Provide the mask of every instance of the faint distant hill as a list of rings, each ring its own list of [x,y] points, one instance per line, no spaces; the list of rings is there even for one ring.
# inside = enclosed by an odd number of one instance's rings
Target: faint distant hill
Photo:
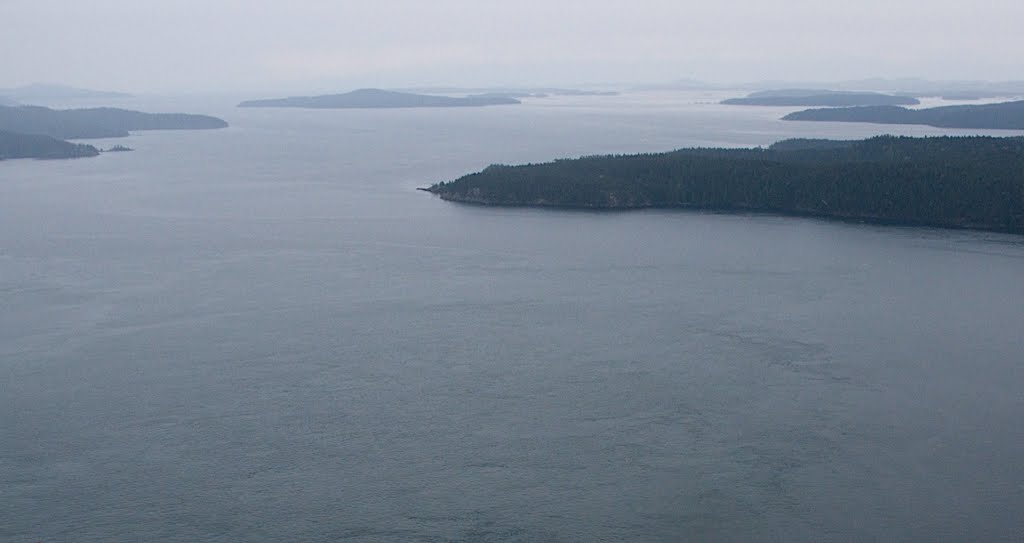
[[[991,129],[1003,129],[1024,130],[1024,100],[992,104],[947,106],[922,109],[912,109],[890,106],[814,109],[795,112],[785,116],[782,120],[844,122],[857,122],[883,124],[901,124],[924,125],[945,128]]]
[[[36,134],[22,134],[0,130],[0,160],[22,158],[57,159],[87,157],[99,155],[99,150],[90,145],[70,143],[49,136]]]
[[[65,85],[41,83],[34,83],[24,86],[0,90],[0,97],[5,97],[16,102],[21,102],[25,103],[82,99],[123,98],[132,96],[125,93],[78,88]]]
[[[842,81],[797,81],[767,80],[730,85],[732,89],[757,90],[779,89],[784,88],[817,89],[825,88],[840,91],[862,92],[869,91],[916,97],[939,97],[949,100],[974,100],[984,98],[1012,98],[1024,96],[1024,81],[941,80],[930,80],[918,78],[867,78],[863,79]]]
[[[888,79],[880,78],[871,78],[840,83],[837,88],[850,89],[869,89],[885,92],[893,92],[920,97],[940,97],[944,99],[955,100],[1024,96],[1024,81],[991,81],[969,80],[953,80],[935,81],[917,78]]]
[[[862,92],[806,89],[782,89],[754,92],[743,98],[733,98],[722,101],[721,104],[736,105],[769,106],[811,106],[834,107],[900,105],[916,105],[921,102],[914,97],[885,94],[876,92]]]
[[[651,83],[634,85],[629,88],[635,91],[693,91],[718,90],[722,88],[722,85],[705,82],[690,78],[684,78],[673,81],[658,83]]]
[[[505,95],[483,95],[460,97],[441,96],[409,93],[374,89],[360,89],[347,93],[330,95],[295,97],[246,101],[239,104],[238,107],[283,107],[306,108],[407,108],[430,107],[476,107],[481,106],[521,104],[519,100]]]
[[[56,110],[38,106],[22,106],[16,107],[0,106],[0,130],[29,134],[40,134],[60,139],[102,138],[127,136],[130,131],[146,130],[201,129],[214,129],[229,126],[221,119],[209,116],[175,113],[167,114],[163,113],[155,114],[112,108],[100,108]]]
[[[551,96],[615,96],[621,94],[617,91],[601,90],[591,90],[555,87],[487,87],[475,88],[453,87],[417,87],[406,89],[398,89],[398,92],[405,92],[435,94],[455,94],[485,96],[501,96],[515,98],[539,98]]]

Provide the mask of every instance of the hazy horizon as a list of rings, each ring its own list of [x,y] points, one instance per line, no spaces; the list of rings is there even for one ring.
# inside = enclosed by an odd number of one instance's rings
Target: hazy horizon
[[[368,5],[314,0],[281,4],[265,0],[204,2],[185,0],[173,3],[115,0],[71,4],[54,0],[0,0],[0,46],[7,52],[0,87],[16,87],[35,82],[55,82],[81,87],[139,93],[210,92],[313,92],[371,87],[464,86],[468,87],[659,83],[690,79],[722,84],[761,81],[838,81],[880,77],[943,80],[1021,80],[1014,56],[1005,53],[1024,47],[1024,38],[1015,27],[1024,17],[1024,4],[1003,0],[989,2],[983,10],[962,3],[913,1],[897,3],[868,0],[851,9],[849,3],[797,1],[733,1],[706,3],[653,0],[630,4],[600,0],[495,4],[448,0],[425,3],[385,0]]]

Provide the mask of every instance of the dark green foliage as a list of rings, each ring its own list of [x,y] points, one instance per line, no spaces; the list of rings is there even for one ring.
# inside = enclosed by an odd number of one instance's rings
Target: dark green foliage
[[[99,151],[91,145],[69,143],[44,135],[11,133],[13,132],[0,131],[0,160],[19,158],[35,158],[50,159],[88,157],[99,155]]]
[[[824,150],[825,149],[844,149],[857,145],[858,141],[846,140],[808,139],[790,139],[777,142],[769,147],[770,150],[777,151],[792,151],[812,149]]]
[[[685,149],[667,153],[620,156],[599,156],[520,166],[498,165],[428,189],[447,200],[482,204],[612,208],[672,207],[754,211],[825,216],[898,223],[975,228],[1024,233],[1024,138],[957,137],[913,138],[884,136],[856,142],[838,142],[822,140],[787,140],[766,149]]]
[[[992,104],[947,106],[916,110],[891,106],[813,109],[792,113],[782,118],[788,120],[845,122],[862,122],[882,124],[916,124],[947,128],[998,129],[1024,129],[1024,101],[1017,101]]]
[[[343,94],[244,101],[237,107],[286,107],[309,108],[400,108],[423,107],[465,107],[518,104],[520,101],[505,94],[486,94],[462,97],[454,97],[419,94],[372,89],[361,89]]]
[[[113,108],[101,108],[58,110],[35,106],[7,107],[0,105],[0,129],[27,134],[43,134],[59,139],[71,139],[117,137],[127,136],[129,131],[142,130],[175,129],[210,129],[227,127],[227,122],[217,118],[203,115],[175,114],[152,114]]]

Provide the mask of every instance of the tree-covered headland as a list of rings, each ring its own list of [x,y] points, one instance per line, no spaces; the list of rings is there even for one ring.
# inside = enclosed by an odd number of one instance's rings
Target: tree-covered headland
[[[681,208],[764,212],[830,217],[903,224],[969,228],[1024,233],[1024,138],[964,137],[915,138],[884,136],[861,141],[787,140],[763,149],[685,149],[664,153],[587,157],[516,166],[498,165],[425,189],[446,200],[486,205],[563,207],[595,209],[658,208]]]

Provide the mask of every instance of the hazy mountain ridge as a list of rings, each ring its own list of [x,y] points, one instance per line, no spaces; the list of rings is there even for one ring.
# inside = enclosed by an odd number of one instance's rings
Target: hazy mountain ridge
[[[383,89],[359,89],[348,93],[313,96],[301,96],[273,99],[250,100],[239,103],[237,107],[285,107],[322,109],[339,108],[406,108],[429,107],[475,107],[495,105],[513,105],[522,103],[517,99],[503,95],[482,95],[459,97],[441,96],[382,90]]]
[[[860,79],[823,81],[784,79],[770,79],[751,81],[717,82],[692,79],[682,79],[667,82],[625,85],[624,88],[635,91],[727,91],[772,92],[776,89],[788,90],[831,89],[836,92],[873,92],[915,97],[943,97],[949,99],[970,99],[1024,96],[1024,81],[944,80],[934,80],[919,78],[893,78],[873,77]]]
[[[126,98],[131,96],[130,94],[119,92],[80,88],[62,84],[44,83],[34,83],[14,88],[0,89],[0,97],[6,97],[15,102],[28,102],[58,100],[95,99],[102,98]]]
[[[557,96],[612,96],[619,95],[619,91],[590,89],[583,89],[559,87],[410,87],[412,88],[391,89],[398,92],[405,92],[431,94],[452,94],[494,96],[505,96],[515,98]]]
[[[833,90],[807,89],[781,89],[753,92],[742,98],[732,98],[724,100],[720,103],[728,105],[775,106],[818,106],[835,107],[885,105],[916,105],[920,103],[917,99],[909,96],[893,95],[875,92],[837,91]]]

